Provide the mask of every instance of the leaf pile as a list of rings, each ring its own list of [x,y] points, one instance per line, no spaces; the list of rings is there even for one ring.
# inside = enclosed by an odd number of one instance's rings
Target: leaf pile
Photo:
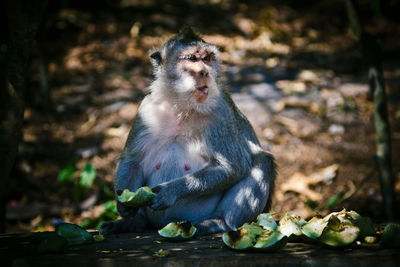
[[[287,242],[295,237],[302,237],[306,240],[312,240],[331,247],[340,247],[349,245],[358,239],[377,240],[373,238],[376,234],[373,224],[369,218],[363,217],[354,211],[347,211],[344,209],[339,212],[334,212],[324,217],[317,216],[311,219],[307,222],[302,218],[289,212],[285,213],[277,224],[271,215],[267,213],[263,213],[259,215],[256,222],[246,223],[235,231],[225,232],[222,237],[224,243],[229,247],[236,250],[250,249],[268,251],[274,251],[283,248]],[[395,244],[397,241],[390,241],[390,244]]]

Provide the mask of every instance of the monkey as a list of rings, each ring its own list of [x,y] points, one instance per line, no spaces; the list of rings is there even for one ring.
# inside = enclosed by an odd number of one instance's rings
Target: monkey
[[[273,155],[263,150],[250,123],[235,105],[225,87],[221,85],[220,63],[217,47],[204,41],[200,35],[187,26],[164,44],[161,49],[150,52],[150,59],[154,69],[154,78],[149,87],[151,92],[142,100],[135,118],[117,167],[114,183],[116,194],[120,194],[125,188],[134,191],[143,186],[149,186],[156,194],[150,206],[138,209],[126,206],[117,201],[117,208],[122,219],[112,222],[104,222],[100,228],[100,233],[109,234],[128,232],[142,232],[152,228],[160,228],[173,221],[190,221],[197,229],[198,236],[238,229],[243,223],[254,220],[264,209],[270,200],[276,174],[276,165]]]

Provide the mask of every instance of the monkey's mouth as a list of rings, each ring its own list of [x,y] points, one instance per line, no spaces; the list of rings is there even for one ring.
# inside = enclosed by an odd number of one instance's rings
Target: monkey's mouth
[[[208,95],[208,89],[209,91],[208,86],[203,86],[195,88],[201,93],[206,96]]]
[[[194,95],[196,102],[201,103],[202,103],[207,99],[208,95],[208,90],[209,90],[208,86],[202,86],[200,87],[196,87],[196,90],[194,91]]]

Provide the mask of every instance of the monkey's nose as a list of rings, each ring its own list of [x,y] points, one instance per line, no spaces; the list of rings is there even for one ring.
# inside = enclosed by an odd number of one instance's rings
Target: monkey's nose
[[[204,77],[203,78],[208,76],[208,71],[206,70],[201,70],[199,73],[200,77]]]

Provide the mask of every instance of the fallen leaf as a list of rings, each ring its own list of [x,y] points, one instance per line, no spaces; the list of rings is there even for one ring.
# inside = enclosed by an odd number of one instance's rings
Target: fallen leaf
[[[168,256],[170,252],[162,249],[161,249],[157,251],[153,254],[153,256],[160,257],[164,257]]]
[[[310,188],[311,185],[315,185],[322,182],[326,183],[330,181],[336,177],[339,166],[338,164],[333,164],[314,173],[309,176],[297,172],[292,175],[285,183],[281,185],[281,190],[284,192],[291,191],[296,192],[300,194],[313,201],[318,201],[322,200],[323,196],[321,193],[316,192]]]

